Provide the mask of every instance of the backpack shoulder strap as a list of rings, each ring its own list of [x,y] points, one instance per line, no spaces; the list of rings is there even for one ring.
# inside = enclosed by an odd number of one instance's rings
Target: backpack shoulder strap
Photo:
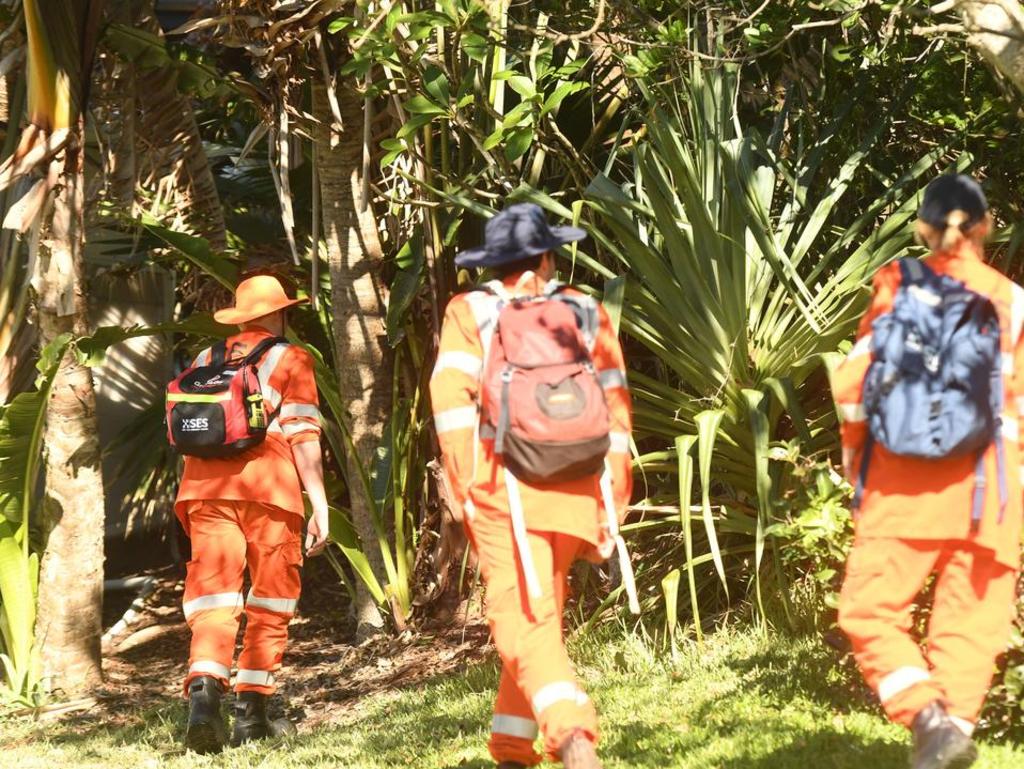
[[[924,262],[912,257],[902,257],[898,262],[901,275],[901,285],[905,286],[921,284],[926,280],[929,275],[934,275],[934,273]]]
[[[227,340],[221,340],[211,347],[211,351],[209,365],[218,366],[223,366],[227,357]]]
[[[512,301],[514,297],[512,295],[504,285],[502,281],[498,279],[494,279],[479,286],[477,290],[483,291],[498,297],[502,303],[508,303]]]
[[[267,352],[274,347],[280,344],[290,344],[286,338],[282,337],[273,337],[260,341],[245,357],[241,363],[244,365],[251,365],[260,361]]]

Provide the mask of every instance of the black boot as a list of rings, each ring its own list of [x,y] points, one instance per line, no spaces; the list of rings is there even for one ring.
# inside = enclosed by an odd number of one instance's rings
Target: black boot
[[[192,680],[189,685],[189,716],[185,740],[186,748],[200,754],[214,753],[222,750],[226,742],[226,728],[221,712],[221,703],[222,689],[218,680],[208,676],[201,676]]]
[[[268,695],[248,691],[236,693],[235,718],[231,740],[231,746],[236,747],[246,742],[265,739],[269,737],[288,736],[296,733],[295,726],[285,718],[269,720],[267,714]]]
[[[912,769],[965,769],[973,764],[977,758],[977,750],[972,740],[950,719],[945,708],[940,702],[935,701],[918,714],[913,723],[914,751]]]

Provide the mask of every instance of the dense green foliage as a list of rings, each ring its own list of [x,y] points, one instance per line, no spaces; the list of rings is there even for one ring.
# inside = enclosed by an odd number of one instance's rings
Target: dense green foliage
[[[175,320],[166,326],[129,332],[171,334],[181,362],[218,333],[207,316],[248,267],[270,266],[319,302],[295,313],[293,334],[314,352],[323,403],[336,570],[353,595],[359,581],[401,628],[433,587],[427,577],[442,497],[426,467],[436,453],[426,388],[441,314],[449,296],[478,278],[454,268],[453,254],[480,241],[484,219],[510,200],[536,200],[557,219],[585,225],[594,237],[562,255],[562,274],[604,299],[624,335],[636,405],[635,462],[638,494],[627,526],[645,603],[644,630],[666,643],[715,626],[724,611],[813,632],[828,629],[849,536],[848,488],[834,471],[837,424],[828,393],[827,369],[847,345],[875,268],[914,249],[909,226],[923,182],[941,169],[968,168],[983,177],[1001,229],[995,259],[1016,274],[1024,197],[1015,177],[1024,160],[1017,94],[1008,93],[959,36],[916,30],[928,17],[926,3],[840,2],[501,2],[406,0],[380,12],[363,1],[330,7],[316,2],[298,16],[269,2],[238,2],[247,21],[226,13],[168,38],[122,17],[107,26],[96,74],[129,72],[193,109],[196,151],[177,164],[155,159],[189,132],[140,105],[135,126],[149,144],[116,167],[139,166],[124,205],[96,205],[89,215],[89,254],[125,272],[156,267],[175,271]],[[350,427],[336,372],[330,284],[323,255],[322,200],[314,190],[323,168],[311,140],[318,87],[362,99],[365,121],[340,133],[362,153],[360,191],[379,231],[386,341],[393,359],[391,412],[374,460],[352,472]],[[0,541],[0,574],[22,585],[33,578],[31,487],[15,489],[8,480],[40,456],[20,425],[41,412],[42,387],[3,406]],[[31,245],[5,230],[0,240],[3,353],[30,328]],[[176,463],[159,440],[159,405],[122,440],[136,449],[124,471],[140,480],[131,504],[153,504],[173,487]],[[112,200],[118,147],[100,119],[132,112],[108,93],[96,110],[87,152],[101,197]],[[1024,675],[1019,638],[988,718],[995,732],[1008,733],[1018,724]],[[3,622],[9,688],[22,697],[31,694],[26,653],[32,619]],[[618,590],[595,578],[586,582],[581,621],[608,620],[622,609]],[[76,343],[90,361],[128,333],[114,327]],[[9,117],[23,119],[23,75],[10,57]],[[361,537],[351,513],[355,494],[370,503],[373,537]],[[0,610],[14,612],[10,589],[0,595]],[[4,156],[15,150],[16,133],[4,135]],[[18,41],[17,14],[4,19]],[[208,173],[208,189],[193,182]]]

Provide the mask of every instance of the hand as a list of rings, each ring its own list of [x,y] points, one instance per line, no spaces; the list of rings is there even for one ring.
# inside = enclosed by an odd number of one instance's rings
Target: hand
[[[329,534],[329,518],[328,509],[325,507],[315,508],[308,522],[305,546],[307,556],[313,557],[319,555],[327,547]]]

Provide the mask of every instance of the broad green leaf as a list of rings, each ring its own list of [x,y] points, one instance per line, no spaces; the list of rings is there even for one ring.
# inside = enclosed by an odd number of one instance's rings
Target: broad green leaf
[[[444,115],[447,111],[445,107],[435,103],[423,95],[416,95],[404,103],[404,107],[410,114],[417,115]]]
[[[702,512],[705,528],[715,567],[725,592],[729,594],[726,572],[720,550],[712,511],[711,500],[712,465],[715,445],[724,414],[722,410],[711,410],[702,412],[696,416],[695,421],[698,431],[698,444],[699,466],[702,500]]]
[[[697,440],[697,436],[692,435],[676,436],[675,445],[678,467],[678,477],[680,524],[684,536],[685,562],[694,625],[697,638],[700,642],[703,637],[694,569],[694,557],[692,537],[692,521],[690,509],[694,471],[692,449]]]

